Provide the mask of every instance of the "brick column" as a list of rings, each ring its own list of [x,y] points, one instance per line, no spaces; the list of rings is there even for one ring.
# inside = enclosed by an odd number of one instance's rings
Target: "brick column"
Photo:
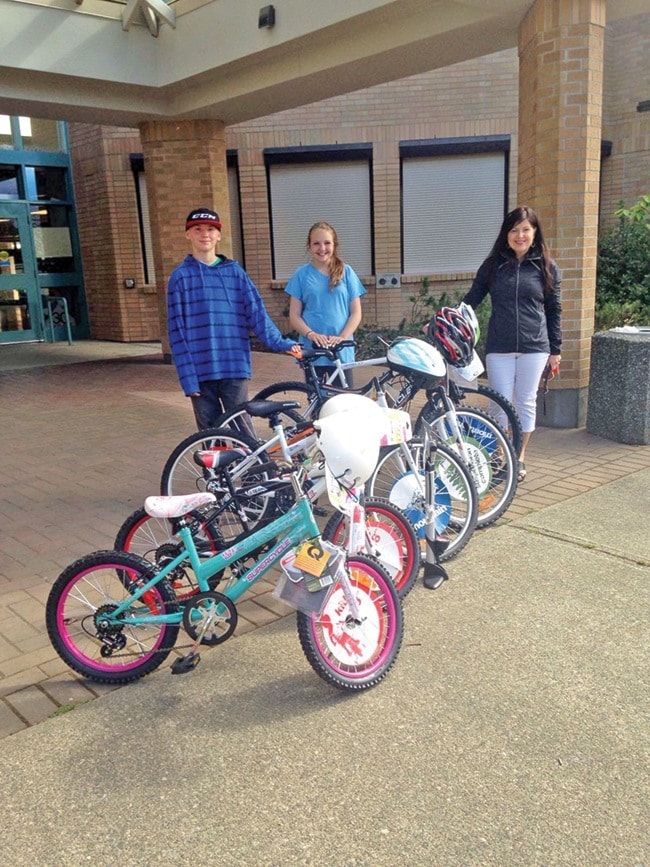
[[[375,271],[377,275],[388,273],[400,275],[401,267],[400,189],[400,157],[398,140],[385,140],[383,132],[373,143],[373,171],[372,176],[373,190]],[[369,287],[367,295],[362,299],[363,321],[367,324],[383,324],[397,328],[405,315],[404,300],[413,290],[413,286],[393,288],[389,285],[385,287]],[[382,355],[381,347],[377,344],[377,354]]]
[[[184,232],[184,220],[193,207],[204,206],[218,211],[223,224],[222,239],[218,249],[226,255],[231,255],[230,211],[224,126],[222,122],[211,120],[193,121],[153,121],[144,123],[139,127],[145,161],[156,276],[163,354],[169,361],[166,315],[166,287],[171,271],[190,251]]]
[[[518,204],[532,206],[539,215],[552,254],[562,271],[563,325],[562,375],[554,384],[546,402],[546,416],[539,416],[539,423],[559,427],[584,426],[589,375],[591,336],[593,332],[597,246],[605,11],[605,0],[537,0],[519,26],[519,147]]]

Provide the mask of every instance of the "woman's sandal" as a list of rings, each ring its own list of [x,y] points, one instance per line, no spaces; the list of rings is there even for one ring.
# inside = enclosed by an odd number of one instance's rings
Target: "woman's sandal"
[[[522,482],[525,480],[527,473],[525,462],[520,460],[518,462],[518,482]]]

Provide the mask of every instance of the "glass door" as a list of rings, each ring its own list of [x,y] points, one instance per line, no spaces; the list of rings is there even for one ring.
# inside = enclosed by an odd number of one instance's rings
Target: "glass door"
[[[0,343],[39,340],[43,338],[41,293],[39,288],[29,209],[27,204],[0,202]]]

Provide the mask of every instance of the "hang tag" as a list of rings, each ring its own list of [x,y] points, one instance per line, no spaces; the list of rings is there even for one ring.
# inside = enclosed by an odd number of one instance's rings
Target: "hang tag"
[[[318,540],[312,540],[304,542],[298,551],[293,565],[302,571],[313,576],[320,577],[324,571],[330,556],[330,552],[323,549]]]

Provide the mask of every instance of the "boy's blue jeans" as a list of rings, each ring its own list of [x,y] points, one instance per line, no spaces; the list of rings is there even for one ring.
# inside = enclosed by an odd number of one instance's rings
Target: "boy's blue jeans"
[[[200,395],[191,397],[196,423],[199,430],[215,426],[215,421],[224,411],[232,409],[236,406],[248,400],[248,379],[222,379],[211,381],[204,381],[199,384],[201,391]]]

